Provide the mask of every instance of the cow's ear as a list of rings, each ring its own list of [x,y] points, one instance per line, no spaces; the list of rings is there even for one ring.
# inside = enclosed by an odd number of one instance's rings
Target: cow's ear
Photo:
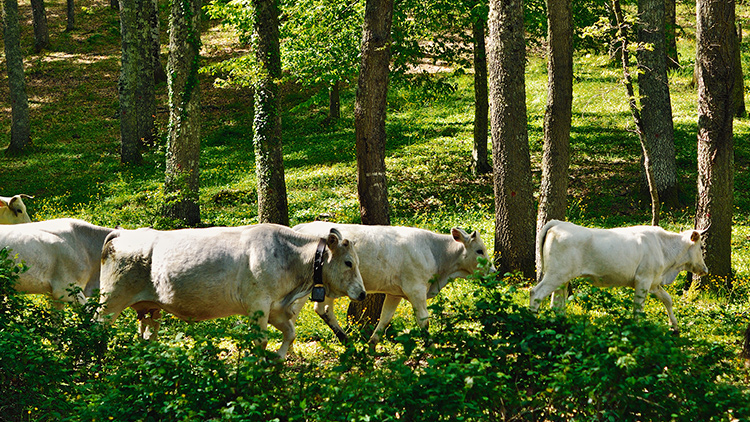
[[[697,242],[700,240],[701,236],[701,234],[697,231],[693,231],[691,234],[690,239],[693,243]]]
[[[332,249],[333,248],[337,246],[339,244],[343,237],[340,232],[336,229],[332,227],[327,238],[327,243],[328,247]]]
[[[472,241],[476,241],[479,237],[480,235],[478,231],[476,229],[471,235],[471,239]]]
[[[454,240],[458,242],[465,243],[466,243],[468,236],[468,234],[463,230],[459,228],[452,228],[451,230],[451,234]]]

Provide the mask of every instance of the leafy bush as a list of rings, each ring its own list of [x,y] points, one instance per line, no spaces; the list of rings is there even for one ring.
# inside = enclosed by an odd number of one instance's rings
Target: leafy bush
[[[578,288],[576,302],[582,304],[583,313],[566,317],[548,311],[538,316],[529,312],[513,276],[501,280],[477,276],[467,281],[470,293],[449,298],[441,294],[431,306],[431,333],[404,330],[390,337],[393,342],[385,355],[375,354],[362,340],[348,346],[342,353],[280,363],[253,345],[262,334],[255,324],[226,319],[217,323],[167,324],[159,342],[144,343],[133,341],[132,321],[122,318],[110,329],[93,321],[98,299],[94,298],[85,306],[68,306],[60,312],[16,294],[10,287],[21,269],[4,251],[0,253],[0,279],[3,295],[0,310],[0,393],[3,399],[1,420],[238,421],[359,421],[628,420],[747,420],[750,416],[750,394],[736,381],[740,375],[732,365],[737,352],[725,344],[691,335],[673,336],[666,325],[651,323],[649,318],[633,319],[629,302],[606,290]]]

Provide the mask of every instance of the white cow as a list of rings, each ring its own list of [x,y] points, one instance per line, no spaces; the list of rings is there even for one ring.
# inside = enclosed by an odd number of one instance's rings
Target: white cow
[[[113,229],[93,225],[81,220],[65,218],[15,225],[0,225],[0,248],[5,247],[11,249],[11,256],[15,255],[29,267],[27,271],[20,274],[15,289],[21,292],[36,294],[46,294],[55,299],[85,303],[85,296],[89,296],[99,285],[100,263],[101,251],[106,237]],[[80,287],[84,292],[71,299],[68,291],[71,285]]]
[[[322,283],[328,295],[335,297],[346,295],[355,300],[363,300],[365,296],[357,255],[350,242],[344,239],[337,230],[331,230],[322,237],[301,234],[287,227],[271,224],[253,226],[208,228],[159,231],[151,229],[123,230],[114,231],[105,244],[102,254],[101,290],[104,307],[101,317],[112,315],[111,322],[128,306],[138,313],[142,338],[154,339],[158,329],[160,313],[162,309],[184,320],[197,321],[236,315],[254,315],[259,311],[263,312],[257,322],[261,330],[265,331],[269,322],[283,333],[283,342],[277,353],[283,360],[296,335],[292,319],[291,307],[297,299],[310,295],[313,285],[313,265],[319,245],[322,253]],[[265,348],[266,340],[259,343]]]
[[[0,197],[0,224],[11,224],[28,223],[31,221],[27,213],[26,205],[23,202],[22,198],[26,198],[33,199],[33,197],[25,194],[19,194],[12,197]]]
[[[439,234],[426,230],[412,227],[341,224],[318,221],[295,226],[294,230],[304,233],[319,235],[334,227],[338,228],[346,238],[352,240],[360,258],[360,270],[367,293],[386,293],[385,299],[378,324],[369,341],[372,346],[378,342],[382,333],[391,320],[402,298],[406,298],[412,304],[418,324],[425,329],[429,326],[429,317],[426,300],[435,296],[451,279],[468,276],[478,268],[478,257],[491,259],[478,232],[474,232],[470,235],[458,228],[453,228],[450,235]],[[315,310],[344,343],[347,337],[333,313],[333,298],[327,297],[324,302],[315,302]],[[488,271],[495,272],[495,267],[491,266]],[[299,301],[298,310],[305,302]]]
[[[673,313],[671,296],[661,287],[673,282],[678,274],[683,270],[692,272],[700,276],[709,273],[702,255],[701,238],[703,231],[691,230],[680,233],[669,232],[655,226],[639,226],[609,229],[586,228],[567,222],[552,220],[545,225],[537,235],[536,248],[538,268],[537,277],[538,284],[530,291],[530,307],[532,311],[537,311],[543,299],[554,292],[552,302],[554,307],[563,311],[567,294],[567,283],[575,277],[587,277],[593,285],[606,287],[625,286],[634,288],[634,309],[637,314],[642,312],[648,292],[655,294],[664,305],[674,330],[678,330],[677,321]]]

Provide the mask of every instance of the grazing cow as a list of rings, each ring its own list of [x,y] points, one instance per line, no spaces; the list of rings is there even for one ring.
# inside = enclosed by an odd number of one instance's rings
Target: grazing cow
[[[678,331],[677,321],[673,313],[671,296],[661,287],[673,282],[678,274],[683,270],[692,272],[700,276],[709,273],[702,255],[701,236],[704,231],[690,230],[680,233],[669,232],[655,226],[640,226],[609,229],[586,228],[567,222],[552,220],[545,225],[537,235],[536,248],[538,265],[537,284],[530,292],[530,309],[537,312],[542,300],[554,292],[552,302],[554,307],[563,310],[567,294],[567,283],[575,277],[587,277],[594,286],[626,286],[634,288],[634,309],[637,314],[641,312],[648,292],[655,294],[664,305],[674,330]]]
[[[5,247],[11,249],[11,254],[16,256],[28,265],[28,270],[20,274],[14,289],[24,293],[47,294],[53,298],[68,302],[76,300],[80,303],[85,303],[85,296],[89,296],[99,285],[100,263],[101,251],[106,237],[113,229],[93,225],[81,220],[65,218],[15,225],[0,226],[0,248]],[[80,287],[83,291],[74,298],[70,298],[68,290],[72,285]]]
[[[135,230],[117,230],[107,239],[102,252],[101,294],[105,305],[100,318],[111,313],[113,322],[126,307],[132,307],[139,315],[141,337],[153,339],[158,330],[160,313],[162,309],[184,320],[197,321],[236,315],[254,315],[259,311],[263,312],[257,322],[261,330],[265,331],[269,322],[283,333],[283,342],[277,353],[283,360],[296,335],[292,320],[291,306],[297,299],[310,295],[314,284],[314,261],[323,262],[321,281],[328,295],[335,297],[346,295],[355,300],[364,300],[365,291],[358,268],[359,262],[354,247],[336,230],[331,230],[323,237],[301,234],[281,225],[262,224],[254,226],[222,227],[160,231],[146,228]],[[259,343],[265,348],[266,340]]]
[[[370,293],[386,293],[385,299],[378,324],[369,341],[373,345],[379,341],[381,334],[392,318],[402,298],[406,298],[412,305],[418,324],[426,329],[430,323],[426,300],[435,296],[451,279],[468,276],[478,268],[478,257],[490,259],[485,246],[477,231],[470,235],[458,228],[453,228],[450,235],[438,234],[427,230],[410,227],[340,224],[318,221],[295,226],[293,230],[318,236],[333,227],[337,228],[354,243],[360,258],[360,268],[366,291]],[[333,313],[333,298],[327,297],[324,302],[315,302],[315,310],[344,343],[347,337]],[[298,311],[305,302],[298,303]],[[494,272],[494,266],[488,270]]]
[[[33,197],[25,194],[21,194],[11,197],[0,197],[0,224],[11,224],[28,223],[31,221],[27,213],[26,206],[23,202],[22,198],[26,198],[33,199]]]

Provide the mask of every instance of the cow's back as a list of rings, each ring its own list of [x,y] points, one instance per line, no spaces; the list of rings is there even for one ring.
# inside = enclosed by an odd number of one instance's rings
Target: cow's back
[[[642,271],[645,263],[650,259],[649,254],[660,255],[660,249],[654,246],[656,239],[651,229],[641,226],[611,229],[604,229],[583,227],[567,222],[556,222],[546,233],[541,246],[543,273],[552,271],[570,279],[581,276],[590,278],[593,284],[612,286],[631,286],[638,271]]]
[[[70,284],[74,284],[82,288],[87,296],[98,286],[99,266],[99,259],[104,238],[112,229],[93,225],[81,220],[65,218],[8,226],[0,226],[0,247],[12,248],[12,254],[18,256],[18,260],[27,263],[29,270],[20,274],[17,290],[29,293],[40,293],[51,294],[54,290],[63,291]]]
[[[110,292],[114,289],[129,289],[126,295],[135,297],[127,306],[140,301],[157,303],[165,310],[183,319],[200,320],[247,313],[249,309],[259,309],[257,302],[277,302],[298,283],[300,247],[310,243],[310,239],[289,231],[283,234],[273,225],[259,225],[238,227],[221,227],[167,231],[144,229],[121,232],[105,247],[103,291]]]
[[[325,236],[331,228],[337,228],[345,238],[352,240],[360,260],[360,271],[367,291],[375,292],[380,291],[387,292],[391,289],[396,289],[392,294],[399,294],[398,290],[402,280],[417,280],[432,276],[439,271],[439,261],[447,246],[454,242],[450,236],[437,234],[427,230],[411,227],[344,224],[317,221],[296,226],[295,230],[317,236]]]

